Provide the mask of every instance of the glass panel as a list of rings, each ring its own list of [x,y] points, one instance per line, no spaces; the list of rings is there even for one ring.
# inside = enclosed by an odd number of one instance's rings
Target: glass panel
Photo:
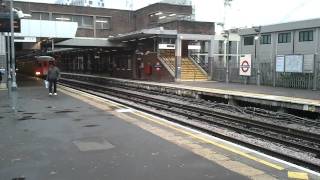
[[[41,13],[41,20],[49,20],[49,13]]]
[[[313,31],[309,31],[309,35],[310,33],[309,37],[309,41],[313,41]]]
[[[93,25],[93,17],[91,16],[82,16],[83,19],[82,24],[83,27],[92,27]]]
[[[41,13],[37,12],[32,12],[31,16],[32,14],[32,19],[39,20],[41,19]]]
[[[77,22],[78,24],[78,26],[82,26],[82,16],[74,15],[72,17],[72,22]]]
[[[244,37],[244,45],[253,45],[254,37],[252,36],[248,37]]]
[[[110,18],[104,17],[97,17],[96,20],[96,28],[99,29],[110,29]]]
[[[309,37],[308,39],[309,34],[308,36],[309,33],[305,31],[304,33],[303,31],[303,41],[308,41]]]

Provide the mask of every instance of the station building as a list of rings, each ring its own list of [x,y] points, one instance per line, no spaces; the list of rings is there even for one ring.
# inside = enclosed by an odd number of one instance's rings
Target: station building
[[[251,76],[249,77],[239,76],[239,59],[232,57],[229,58],[230,70],[230,82],[246,82],[252,84],[257,84],[258,64],[260,67],[260,80],[262,85],[310,89],[319,89],[320,82],[319,71],[319,63],[320,23],[320,19],[310,19],[312,20],[307,20],[277,24],[263,26],[250,28],[230,30],[230,32],[238,32],[241,38],[238,53],[241,54],[251,54],[252,66]],[[215,80],[224,81],[225,77],[225,66],[215,66]],[[228,51],[231,55],[236,53],[236,47],[235,42],[231,42],[228,47]]]
[[[32,15],[32,19],[22,19],[22,31],[29,29],[28,33],[24,32],[17,34],[17,56],[22,57],[26,54],[31,55],[43,53],[55,56],[61,69],[66,72],[97,74],[103,74],[114,77],[156,81],[205,80],[227,81],[226,73],[230,82],[257,84],[258,68],[260,72],[260,81],[261,85],[311,89],[319,89],[319,35],[320,19],[307,20],[243,29],[233,29],[228,31],[228,35],[220,36],[215,35],[215,22],[195,22],[192,5],[186,5],[166,3],[156,3],[134,11],[126,10],[37,3],[25,2],[15,2],[15,6],[25,13]],[[241,68],[240,57],[247,54],[251,54],[251,76],[242,76],[238,74]],[[234,41],[233,35],[240,35],[239,39]],[[34,42],[27,42],[29,37]],[[228,56],[224,58],[224,50]]]
[[[92,73],[92,74],[101,73],[116,77],[160,81],[191,80],[207,80],[210,73],[208,70],[208,58],[206,63],[201,64],[199,60],[190,57],[191,52],[204,52],[214,54],[210,50],[213,45],[213,41],[215,30],[215,26],[214,22],[198,22],[193,20],[193,10],[191,5],[177,5],[169,3],[156,3],[134,11],[128,10],[97,8],[65,5],[23,2],[15,2],[15,7],[21,9],[24,13],[33,15],[31,19],[22,19],[22,33],[15,35],[20,39],[24,39],[35,34],[36,42],[22,42],[18,50],[20,57],[41,52],[51,53],[55,56],[61,69],[67,72]],[[46,23],[53,24],[65,23],[63,26],[47,28]],[[24,29],[28,29],[28,33],[23,33]],[[37,24],[35,30],[33,24]],[[44,32],[49,31],[55,30],[55,32]],[[39,30],[38,35],[34,33]],[[67,28],[69,26],[73,28]]]

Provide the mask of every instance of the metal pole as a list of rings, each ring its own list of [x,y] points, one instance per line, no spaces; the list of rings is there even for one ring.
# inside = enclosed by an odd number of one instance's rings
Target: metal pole
[[[239,67],[239,41],[237,41],[236,44],[237,49],[236,50],[236,67]]]
[[[260,62],[258,57],[257,59],[257,43],[259,38],[256,39],[258,40],[255,40],[255,60],[257,64],[257,86],[260,86]],[[259,37],[259,35],[257,36]]]
[[[229,83],[229,63],[227,59],[227,39],[225,39],[224,42],[224,61],[226,64],[226,83]]]
[[[6,37],[6,44],[7,60],[7,76],[8,80],[7,81],[11,81],[11,74],[10,70],[11,66],[11,59],[10,61],[11,57],[11,53],[10,42],[10,38],[9,33],[5,33],[7,34]],[[10,82],[6,82],[8,83]]]
[[[14,25],[13,8],[13,0],[10,0],[10,14],[11,30],[11,52],[12,74],[12,90],[16,90],[17,88],[16,80],[15,63],[15,52],[14,35]]]
[[[51,43],[52,48],[51,46],[52,52],[53,55],[54,53],[54,47],[55,49],[54,43],[54,39],[52,39],[52,45]]]

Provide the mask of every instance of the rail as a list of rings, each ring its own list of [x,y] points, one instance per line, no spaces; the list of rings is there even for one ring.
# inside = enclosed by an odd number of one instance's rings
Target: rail
[[[229,129],[242,134],[246,134],[273,142],[281,144],[287,147],[298,149],[302,151],[314,154],[316,158],[320,158],[320,135],[287,127],[247,118],[237,115],[229,113],[224,113],[219,111],[193,105],[192,103],[182,103],[176,100],[172,100],[157,98],[148,94],[118,87],[110,87],[87,82],[69,79],[61,79],[64,84],[76,88],[81,88],[85,91],[89,91],[94,94],[94,93],[107,94],[117,98],[114,99],[123,99],[134,103],[124,103],[127,105],[133,106],[133,104],[138,105],[134,107],[146,111],[151,111],[150,106],[154,109],[160,110],[172,113],[192,119],[201,122]],[[297,164],[301,164],[319,172],[320,165],[300,159],[297,157],[292,157],[291,155],[260,147],[254,144],[230,137],[223,137],[226,139],[246,145],[278,156]],[[182,122],[171,117],[171,120],[205,131],[218,136],[225,136],[225,135],[210,131],[202,127],[200,127],[192,123],[194,121]],[[160,116],[164,116],[162,112],[161,114],[155,112],[151,112],[152,113]],[[147,106],[150,108],[142,108],[142,106]]]

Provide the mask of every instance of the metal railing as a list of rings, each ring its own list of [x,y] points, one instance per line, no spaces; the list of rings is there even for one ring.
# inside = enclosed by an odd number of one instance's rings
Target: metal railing
[[[208,63],[205,62],[205,58],[204,56],[190,55],[189,58],[198,64],[202,69],[208,73],[209,71]]]

